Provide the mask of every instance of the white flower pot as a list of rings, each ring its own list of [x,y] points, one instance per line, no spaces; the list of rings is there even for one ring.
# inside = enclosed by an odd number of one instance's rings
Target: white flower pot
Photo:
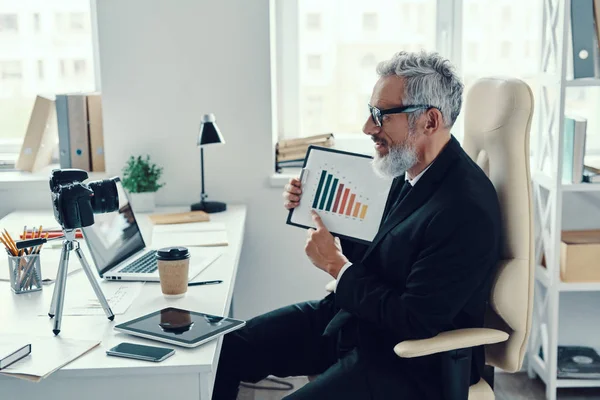
[[[129,195],[131,200],[133,212],[135,213],[151,212],[154,211],[155,205],[155,192],[146,192],[142,193],[130,193]]]

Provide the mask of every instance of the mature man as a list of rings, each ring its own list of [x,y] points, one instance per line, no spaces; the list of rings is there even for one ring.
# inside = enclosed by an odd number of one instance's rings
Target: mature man
[[[363,131],[375,142],[376,156],[372,165],[379,174],[395,178],[378,235],[369,246],[338,240],[330,234],[318,215],[313,215],[317,230],[309,230],[305,251],[312,263],[338,280],[336,291],[319,301],[311,301],[282,308],[250,320],[245,328],[225,336],[213,399],[235,399],[239,381],[256,382],[268,376],[319,375],[316,379],[285,399],[441,399],[441,368],[439,355],[400,360],[392,350],[402,340],[428,338],[447,330],[482,326],[491,281],[501,250],[501,218],[496,192],[482,170],[470,159],[450,132],[461,109],[463,86],[449,62],[437,54],[400,52],[376,67],[380,77],[374,86]],[[284,193],[286,209],[297,207],[302,193],[299,180],[292,178]],[[483,348],[475,348],[473,354],[472,383],[478,380],[484,364]]]

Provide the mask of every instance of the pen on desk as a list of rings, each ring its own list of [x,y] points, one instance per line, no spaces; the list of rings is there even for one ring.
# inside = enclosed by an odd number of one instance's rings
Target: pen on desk
[[[212,280],[214,281],[210,281],[192,282],[188,283],[188,286],[195,286],[206,285],[215,284],[219,284],[223,282],[222,280]]]

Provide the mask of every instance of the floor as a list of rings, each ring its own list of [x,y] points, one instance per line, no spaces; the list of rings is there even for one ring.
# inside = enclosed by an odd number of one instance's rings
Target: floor
[[[534,380],[530,380],[525,373],[510,374],[506,373],[496,373],[495,380],[495,392],[497,400],[545,400],[545,385],[538,379]],[[242,388],[237,400],[280,400],[292,391],[271,391],[255,389]],[[600,388],[595,388],[591,389],[585,388],[577,389],[560,389],[558,393],[558,399],[563,400],[600,400]],[[293,384],[296,389],[307,383],[306,377],[286,378],[285,381]],[[263,382],[258,385],[274,385],[270,382]]]

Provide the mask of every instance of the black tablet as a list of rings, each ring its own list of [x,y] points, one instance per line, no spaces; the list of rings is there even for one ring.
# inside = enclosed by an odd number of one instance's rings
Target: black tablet
[[[132,335],[190,348],[198,346],[244,326],[245,321],[186,310],[177,308],[169,307],[118,325],[114,327],[115,330]]]

